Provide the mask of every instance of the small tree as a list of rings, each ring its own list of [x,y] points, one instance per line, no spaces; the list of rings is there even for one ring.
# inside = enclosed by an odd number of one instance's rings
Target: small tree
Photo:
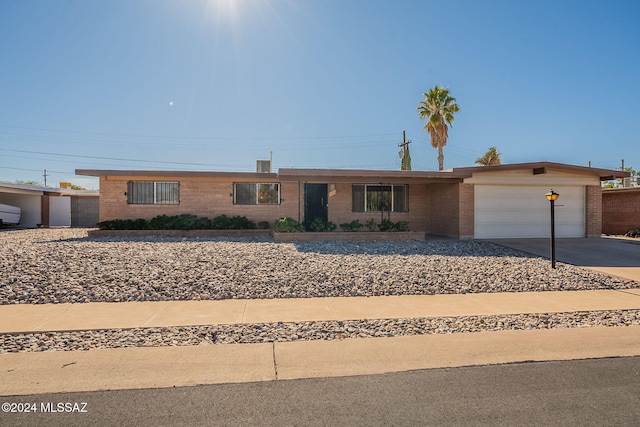
[[[475,163],[483,166],[500,165],[501,163],[500,156],[501,154],[494,145],[482,156],[476,159]]]

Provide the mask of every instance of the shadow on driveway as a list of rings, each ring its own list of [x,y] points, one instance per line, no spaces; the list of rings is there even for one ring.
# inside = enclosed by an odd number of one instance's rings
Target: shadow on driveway
[[[556,239],[556,257],[558,261],[578,266],[589,267],[640,267],[640,241],[609,237],[599,238],[562,238]],[[496,239],[488,241],[496,244],[547,258],[550,258],[550,239]]]

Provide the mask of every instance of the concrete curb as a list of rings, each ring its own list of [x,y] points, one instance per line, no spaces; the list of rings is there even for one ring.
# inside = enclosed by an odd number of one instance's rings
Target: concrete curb
[[[267,381],[290,379],[378,374],[423,369],[536,361],[615,357],[640,355],[640,326],[487,332],[399,337],[280,343],[115,349],[68,352],[12,353],[0,355],[0,396],[39,394],[43,393],[174,387],[210,384]]]

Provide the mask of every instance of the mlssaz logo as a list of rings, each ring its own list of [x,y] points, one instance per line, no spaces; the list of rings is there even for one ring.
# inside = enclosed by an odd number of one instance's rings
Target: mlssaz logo
[[[73,402],[75,403],[67,402],[60,402],[56,403],[52,402],[41,402],[41,412],[49,412],[54,413],[58,412],[69,413],[87,413],[87,402]]]

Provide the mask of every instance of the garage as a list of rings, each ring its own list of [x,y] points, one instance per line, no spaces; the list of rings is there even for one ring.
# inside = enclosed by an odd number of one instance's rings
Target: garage
[[[545,194],[550,191],[550,186],[504,185],[475,185],[474,192],[474,238],[479,239],[502,238],[535,238],[548,237],[550,233],[550,202],[546,201]],[[557,237],[585,237],[585,186],[573,185],[571,186],[555,186],[553,190],[561,195],[555,205],[556,233]]]

